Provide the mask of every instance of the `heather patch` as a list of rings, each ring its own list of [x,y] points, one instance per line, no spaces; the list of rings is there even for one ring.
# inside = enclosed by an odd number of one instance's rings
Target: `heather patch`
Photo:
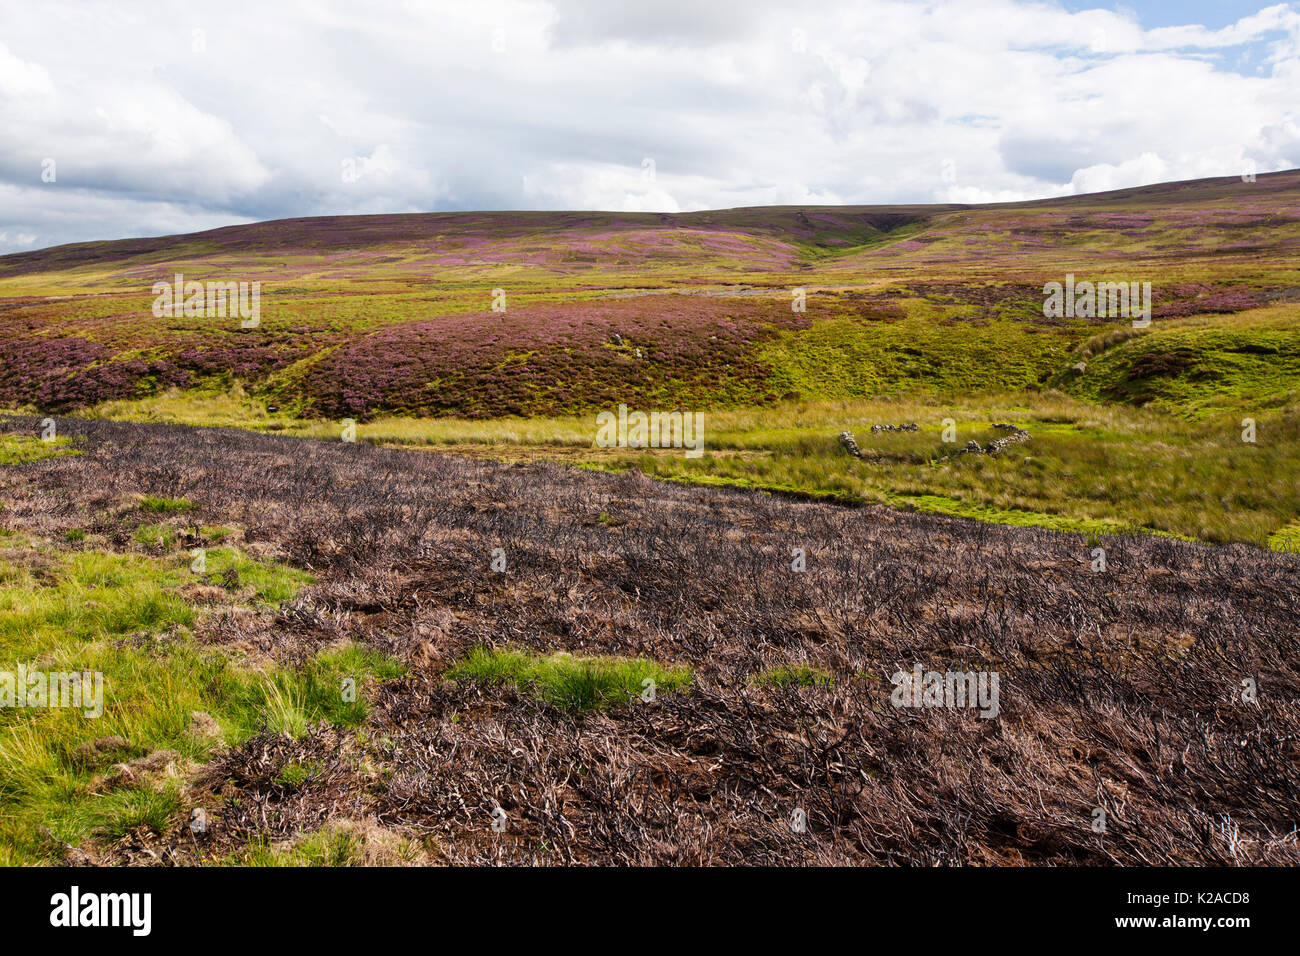
[[[629,300],[519,306],[506,312],[456,315],[384,329],[333,352],[305,373],[300,386],[314,414],[366,418],[379,411],[474,417],[572,412],[624,402],[658,406],[763,403],[774,399],[767,369],[754,354],[757,344],[781,329],[807,324],[803,318],[770,301],[698,299],[673,296]]]

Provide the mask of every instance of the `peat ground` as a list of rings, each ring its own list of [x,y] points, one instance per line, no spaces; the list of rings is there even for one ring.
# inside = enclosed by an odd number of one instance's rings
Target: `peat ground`
[[[756,492],[691,487],[540,463],[508,465],[425,452],[211,429],[59,419],[59,432],[82,453],[0,468],[4,531],[68,547],[127,547],[117,516],[141,496],[191,501],[193,509],[170,519],[182,540],[189,525],[233,526],[240,547],[311,572],[317,581],[279,609],[206,615],[194,631],[201,644],[294,668],[318,649],[351,640],[404,662],[405,676],[363,682],[367,720],[359,729],[317,725],[296,736],[268,731],[221,748],[186,782],[184,813],[116,841],[70,850],[71,861],[192,863],[223,859],[251,843],[274,845],[339,828],[412,842],[420,862],[696,864],[1298,864],[1300,808],[1300,557],[1242,545],[1212,546],[1147,536],[1102,539],[888,510],[791,501]],[[690,688],[585,711],[557,706],[513,684],[447,679],[446,670],[479,646],[647,658],[691,669]],[[892,674],[922,670],[995,672],[1000,684],[996,718],[962,707],[894,707]],[[7,418],[0,432],[37,435],[37,418]],[[185,825],[195,806],[208,815],[205,833]],[[1106,549],[1106,571],[1094,572],[1095,546]],[[290,764],[312,768],[302,780],[283,773]],[[1243,700],[1243,680],[1258,688],[1255,701]]]

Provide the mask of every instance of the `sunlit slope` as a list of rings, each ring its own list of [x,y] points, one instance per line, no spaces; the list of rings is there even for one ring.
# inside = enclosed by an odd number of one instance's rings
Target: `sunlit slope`
[[[1139,402],[1163,391],[1062,379],[1087,339],[1130,324],[1123,316],[1044,317],[1042,285],[1071,274],[1088,281],[1150,282],[1154,323],[1236,314],[1294,303],[1300,281],[1300,172],[1259,176],[1258,181],[1203,180],[1056,200],[987,206],[771,207],[670,214],[512,212],[330,217],[240,225],[184,236],[78,244],[0,258],[0,404],[57,412],[176,389],[220,392],[239,387],[303,416],[367,417],[387,413],[479,417],[576,413],[616,402],[713,407],[773,404],[783,399],[958,394],[1057,387],[1100,400]],[[153,287],[180,275],[191,281],[260,283],[255,325],[228,314],[155,315]],[[1285,393],[1293,373],[1285,363],[1274,385]]]

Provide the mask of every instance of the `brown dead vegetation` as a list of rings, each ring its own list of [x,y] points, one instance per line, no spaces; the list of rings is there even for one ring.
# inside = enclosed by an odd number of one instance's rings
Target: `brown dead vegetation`
[[[361,641],[407,661],[409,676],[366,688],[373,710],[360,734],[320,727],[298,740],[265,734],[219,756],[195,781],[222,803],[201,840],[181,824],[156,847],[122,851],[121,861],[195,861],[251,839],[273,842],[348,824],[418,841],[428,862],[512,864],[1300,864],[1299,558],[1242,546],[1214,547],[1152,537],[1103,539],[1109,571],[1092,573],[1089,542],[1077,535],[652,482],[636,473],[611,476],[542,463],[506,465],[421,452],[189,428],[59,420],[60,432],[84,442],[84,453],[7,469],[1,479],[8,526],[54,535],[139,493],[191,500],[202,522],[238,526],[320,580],[278,613],[228,616],[208,639],[255,647],[288,663],[342,639]],[[477,644],[650,657],[694,669],[691,690],[591,713],[562,712],[513,687],[447,682],[442,671]],[[919,663],[926,670],[987,670],[1000,674],[1000,716],[983,720],[974,710],[894,708],[890,675]],[[771,667],[806,664],[832,674],[831,684],[768,686],[753,679]],[[314,768],[299,786],[277,781],[289,760]],[[491,571],[492,548],[505,549],[507,572]],[[0,428],[35,432],[36,420],[11,419]],[[1257,681],[1258,702],[1242,701],[1242,680]],[[794,548],[806,550],[807,571],[790,570]],[[507,814],[504,833],[491,828],[496,807]],[[1106,811],[1106,833],[1093,831],[1095,810]],[[806,833],[790,826],[796,809],[806,814]]]

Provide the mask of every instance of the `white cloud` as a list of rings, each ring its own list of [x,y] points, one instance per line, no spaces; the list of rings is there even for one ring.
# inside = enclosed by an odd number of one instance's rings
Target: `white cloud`
[[[67,241],[149,234],[276,217],[443,209],[592,208],[669,211],[774,203],[968,202],[1029,198],[1206,175],[1235,175],[1249,159],[1261,173],[1300,162],[1300,16],[1291,4],[1273,4],[1218,30],[1195,24],[1144,30],[1139,14],[1096,9],[1075,13],[1035,0],[832,0],[816,5],[770,0],[710,3],[688,0],[619,5],[591,0],[480,0],[476,4],[289,0],[234,18],[218,0],[118,6],[51,0],[39,5],[10,5],[0,54],[0,185],[0,252]],[[42,159],[57,159],[57,182],[41,183]],[[656,162],[653,182],[641,177],[645,158]]]
[[[657,170],[652,157],[645,157],[639,167],[606,165],[596,166],[568,164],[553,164],[544,170],[523,176],[522,192],[529,205],[553,209],[679,212],[682,208],[670,190],[658,182]]]
[[[1288,4],[1283,3],[1268,7],[1255,14],[1242,18],[1236,23],[1213,32],[1202,25],[1190,25],[1155,29],[1148,33],[1143,47],[1153,50],[1170,49],[1187,47],[1220,48],[1254,42],[1275,31],[1284,31],[1294,36],[1300,28],[1300,15]]]
[[[1135,186],[1149,185],[1172,179],[1170,164],[1156,153],[1148,152],[1117,164],[1100,164],[1076,171],[1070,183],[1072,193],[1091,193]]]
[[[7,248],[15,250],[34,245],[37,238],[34,234],[28,233],[11,233],[7,231],[0,231],[0,248]]]
[[[976,204],[1018,202],[1041,198],[1040,193],[1017,190],[994,190],[973,186],[952,186],[943,191],[942,202],[954,204]]]

